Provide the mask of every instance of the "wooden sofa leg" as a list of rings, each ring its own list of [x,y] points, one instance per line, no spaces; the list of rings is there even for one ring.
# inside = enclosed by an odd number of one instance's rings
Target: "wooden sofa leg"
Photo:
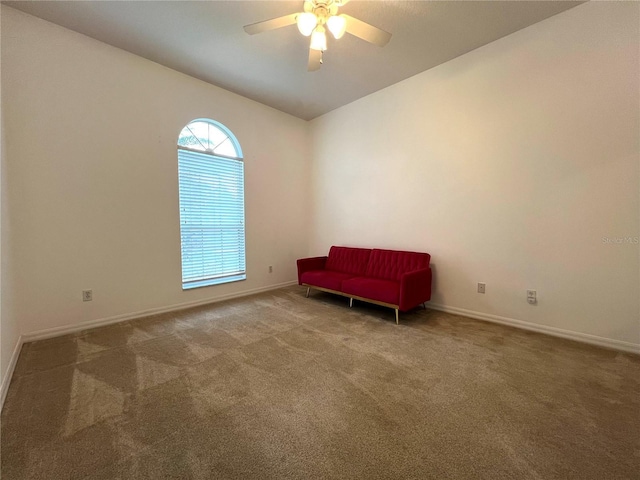
[[[353,298],[350,298],[350,300],[349,307],[351,308],[353,304]]]
[[[306,298],[307,298],[309,297],[310,287],[308,287],[306,293]]]
[[[397,309],[395,309],[395,312],[396,324],[399,325],[399,310]]]
[[[426,309],[426,303],[424,302],[422,303],[423,309],[427,310]]]

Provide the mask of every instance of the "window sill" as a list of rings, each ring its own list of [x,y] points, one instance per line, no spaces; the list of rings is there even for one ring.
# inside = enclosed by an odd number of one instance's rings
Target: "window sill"
[[[186,284],[183,283],[182,288],[184,290],[188,290],[216,285],[224,284],[229,283],[246,280],[246,274],[241,274],[239,275],[209,279],[204,280],[195,282],[190,282]]]

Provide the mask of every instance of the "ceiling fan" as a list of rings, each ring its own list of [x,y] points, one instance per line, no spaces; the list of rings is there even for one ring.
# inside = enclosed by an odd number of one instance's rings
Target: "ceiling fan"
[[[304,0],[303,12],[291,14],[268,20],[244,26],[244,30],[251,35],[296,24],[300,32],[305,36],[311,36],[308,64],[308,71],[318,71],[321,65],[323,52],[327,49],[326,32],[327,27],[335,39],[340,39],[346,32],[368,42],[382,47],[390,41],[391,34],[360,20],[345,14],[338,14],[338,9],[350,0]]]

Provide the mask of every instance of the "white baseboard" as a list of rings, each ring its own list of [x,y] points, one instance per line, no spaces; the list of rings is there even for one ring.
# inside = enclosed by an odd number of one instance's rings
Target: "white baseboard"
[[[428,302],[427,307],[432,309],[490,322],[507,325],[522,329],[545,334],[612,349],[636,354],[640,354],[640,344],[636,344],[632,343],[598,336],[544,325],[537,324],[520,320],[489,314]]]
[[[64,335],[78,332],[84,330],[158,314],[170,312],[203,305],[216,303],[227,300],[244,297],[297,284],[297,281],[291,281],[278,284],[253,289],[240,292],[197,301],[171,305],[166,307],[155,308],[141,311],[73,324],[30,332],[22,336],[22,343],[51,338]]]
[[[11,356],[9,365],[0,385],[0,412],[2,411],[10,383],[13,375],[22,346],[24,342],[22,336],[19,336],[17,340]]]

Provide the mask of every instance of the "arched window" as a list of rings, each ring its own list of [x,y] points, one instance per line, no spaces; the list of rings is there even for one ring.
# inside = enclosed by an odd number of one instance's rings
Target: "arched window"
[[[209,119],[198,119],[189,123],[180,133],[178,140],[178,155],[182,280],[183,289],[187,289],[242,280],[246,279],[244,201],[244,167],[240,145],[234,136],[224,125]]]

